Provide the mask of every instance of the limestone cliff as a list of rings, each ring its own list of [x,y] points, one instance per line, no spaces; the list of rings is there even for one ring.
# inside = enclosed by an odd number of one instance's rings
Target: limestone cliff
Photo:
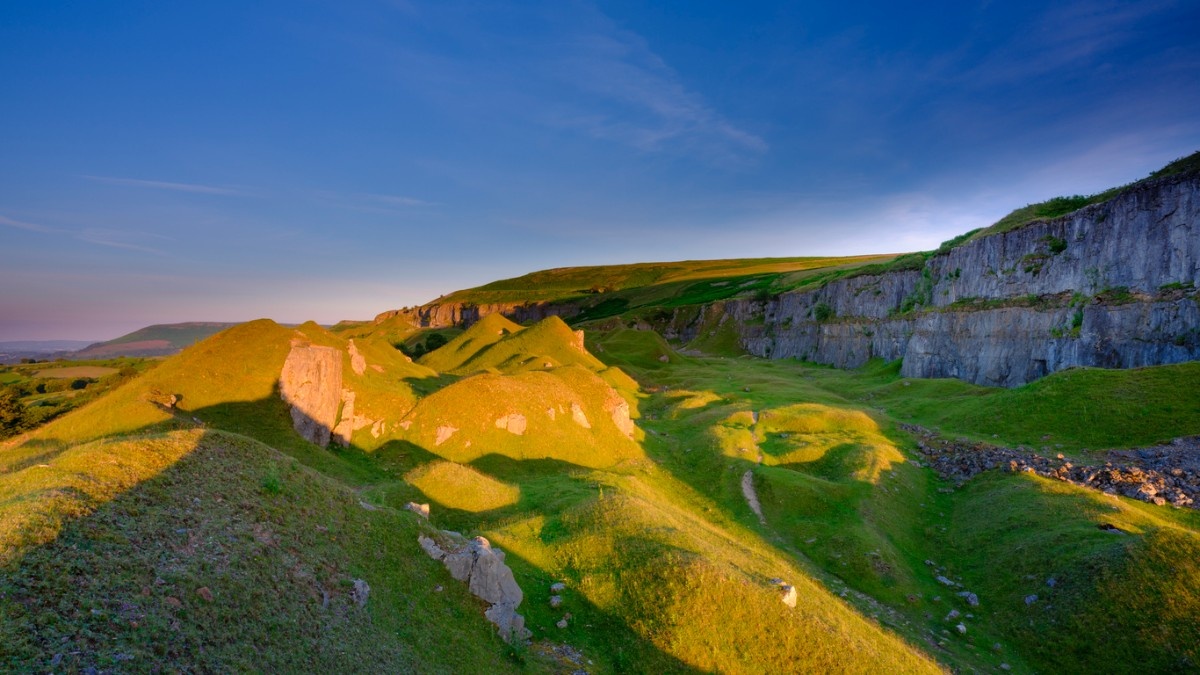
[[[955,377],[983,385],[1014,386],[1074,365],[1125,368],[1200,359],[1200,176],[1194,173],[1141,182],[1108,201],[1053,220],[1035,222],[1011,231],[976,238],[926,260],[922,268],[843,278],[816,289],[781,294],[765,301],[738,299],[712,305],[689,322],[675,322],[674,334],[686,340],[731,320],[746,351],[772,359],[795,357],[843,367],[859,366],[870,358],[903,359],[902,374],[913,377]]]
[[[913,377],[954,377],[984,385],[1015,386],[1073,365],[1124,368],[1200,360],[1200,172],[1191,171],[1138,182],[1110,199],[1063,216],[972,239],[898,269],[871,274],[854,272],[815,288],[782,293],[765,299],[738,298],[642,315],[635,323],[685,342],[722,330],[732,330],[748,353],[768,358],[800,358],[843,367],[859,366],[871,358],[903,359],[902,374]],[[582,306],[569,303],[499,303],[476,305],[436,301],[420,308],[384,313],[377,320],[399,314],[424,327],[469,326],[486,314],[501,313],[521,323],[552,316],[576,317]]]

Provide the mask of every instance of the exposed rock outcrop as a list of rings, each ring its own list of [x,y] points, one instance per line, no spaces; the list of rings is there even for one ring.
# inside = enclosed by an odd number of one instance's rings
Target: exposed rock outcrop
[[[329,445],[332,430],[336,424],[339,405],[342,393],[342,354],[340,350],[329,347],[311,345],[301,340],[294,340],[280,375],[280,394],[284,401],[289,404],[294,428],[304,439],[321,446]]]
[[[919,450],[932,468],[944,477],[963,482],[984,471],[997,469],[1015,472],[1027,472],[1159,505],[1185,506],[1195,508],[1200,497],[1200,437],[1179,438],[1168,445],[1109,452],[1107,461],[1102,464],[1077,465],[1060,454],[1050,459],[1028,448],[1009,448],[982,443],[957,441],[942,437],[931,431],[915,425],[901,425],[904,429],[917,437]]]
[[[349,389],[342,389],[342,402],[340,420],[333,431],[333,439],[345,448],[349,446],[354,432],[366,427],[375,425],[380,423],[355,412],[356,393]],[[379,434],[375,434],[376,439]]]
[[[927,260],[921,268],[839,279],[813,290],[789,292],[767,300],[735,299],[678,311],[655,327],[667,336],[687,341],[731,323],[747,352],[769,358],[799,358],[842,367],[857,367],[872,358],[903,359],[902,374],[909,377],[953,377],[984,385],[1015,386],[1072,366],[1126,368],[1200,360],[1200,174],[1155,179],[1132,187],[1111,200],[1058,218],[971,240]]]
[[[476,537],[468,541],[459,532],[441,531],[438,540],[421,534],[418,539],[419,545],[431,557],[442,562],[456,580],[466,582],[471,593],[492,605],[484,614],[498,629],[499,634],[508,642],[527,640],[532,634],[524,627],[524,618],[515,611],[523,599],[522,591],[515,581],[511,569],[506,565],[503,551],[493,548],[485,537]]]

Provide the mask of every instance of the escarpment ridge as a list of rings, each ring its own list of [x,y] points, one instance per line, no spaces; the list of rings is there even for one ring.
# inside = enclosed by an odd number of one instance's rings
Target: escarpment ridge
[[[842,259],[809,264],[805,271],[727,273],[721,280],[714,278],[676,289],[652,284],[640,296],[625,289],[611,291],[596,283],[585,293],[540,301],[505,300],[493,290],[486,304],[455,299],[473,295],[465,291],[415,309],[383,313],[378,320],[402,314],[415,324],[428,327],[467,326],[494,312],[524,322],[555,314],[575,323],[603,319],[656,330],[669,339],[702,347],[721,335],[745,352],[765,358],[795,358],[841,367],[856,367],[873,358],[903,359],[902,374],[911,377],[952,377],[983,385],[1013,387],[1073,366],[1129,368],[1200,360],[1200,157],[1199,153],[1174,163],[1144,180],[1098,195],[1093,203],[1061,216],[993,227],[958,238],[936,251],[898,256],[888,263],[867,265]],[[611,268],[593,268],[597,279]]]

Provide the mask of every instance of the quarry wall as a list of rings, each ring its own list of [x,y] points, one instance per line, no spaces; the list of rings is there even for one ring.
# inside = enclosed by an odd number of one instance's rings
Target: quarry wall
[[[1200,175],[1166,177],[1134,186],[1107,202],[1090,206],[1066,216],[971,240],[926,261],[923,268],[836,280],[816,290],[785,293],[769,300],[733,299],[705,309],[691,324],[675,328],[684,340],[731,320],[746,351],[767,358],[800,358],[842,367],[857,367],[871,358],[903,359],[902,375],[913,377],[954,377],[983,385],[1016,386],[1074,365],[1123,368],[1174,363],[1200,358]]]
[[[1139,182],[1112,199],[1055,219],[1035,222],[1010,231],[974,238],[907,269],[839,278],[816,289],[787,292],[764,299],[739,298],[679,309],[643,323],[670,338],[688,341],[719,330],[732,330],[745,351],[764,358],[798,358],[841,367],[857,367],[872,358],[903,359],[902,374],[911,377],[953,377],[983,385],[1012,387],[1072,366],[1125,368],[1200,360],[1200,176],[1195,172]],[[479,306],[435,302],[416,309],[384,313],[380,319],[403,312],[417,326],[470,325],[486,314],[500,312],[519,322],[537,321],[553,314],[568,318],[581,311],[575,304],[499,303]]]

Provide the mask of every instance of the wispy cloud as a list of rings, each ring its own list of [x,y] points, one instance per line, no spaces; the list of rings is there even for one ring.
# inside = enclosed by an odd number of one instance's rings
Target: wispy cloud
[[[737,126],[719,113],[701,94],[686,87],[677,72],[649,47],[641,35],[614,27],[611,21],[597,13],[588,27],[556,44],[557,58],[548,60],[554,78],[596,100],[579,114],[559,117],[558,122],[580,128],[596,137],[623,142],[645,151],[680,149],[687,152],[724,160],[732,158],[748,159],[766,152],[769,146],[762,138]]]
[[[1014,81],[1072,68],[1085,67],[1111,53],[1113,49],[1135,38],[1141,28],[1139,22],[1172,7],[1177,3],[1161,0],[1156,2],[1121,3],[1088,1],[1067,3],[1048,9],[1025,30],[1018,33],[1006,44],[997,49],[975,68],[964,74],[979,85],[992,85],[998,82]]]
[[[171,241],[171,237],[153,233],[100,228],[85,228],[81,229],[57,228],[0,216],[0,225],[48,235],[58,235],[96,245],[158,255],[168,255],[166,251],[146,245],[145,240]]]
[[[99,230],[86,230],[77,234],[76,238],[82,241],[102,246],[164,256],[168,254],[163,250],[127,241],[122,241],[121,237],[127,233]]]
[[[35,232],[50,234],[62,233],[62,230],[58,230],[54,228],[0,216],[0,225],[4,225],[10,227]]]
[[[243,190],[226,187],[198,184],[136,179],[128,178],[86,175],[82,177],[91,181],[112,185],[135,187],[182,192],[201,194],[236,196],[244,196],[248,193]]]
[[[409,196],[371,193],[348,193],[326,190],[321,190],[314,193],[316,198],[325,204],[349,210],[388,214],[405,214],[417,208],[436,206],[433,202]]]
[[[514,118],[651,153],[676,154],[718,165],[751,163],[770,149],[765,139],[722,113],[720,107],[693,86],[640,35],[619,25],[590,2],[549,3],[538,7],[497,8],[449,0],[421,7],[419,25],[447,27],[413,35],[402,43],[381,39],[377,44],[398,76],[445,110],[493,118]],[[519,35],[506,29],[518,21],[523,26]]]

